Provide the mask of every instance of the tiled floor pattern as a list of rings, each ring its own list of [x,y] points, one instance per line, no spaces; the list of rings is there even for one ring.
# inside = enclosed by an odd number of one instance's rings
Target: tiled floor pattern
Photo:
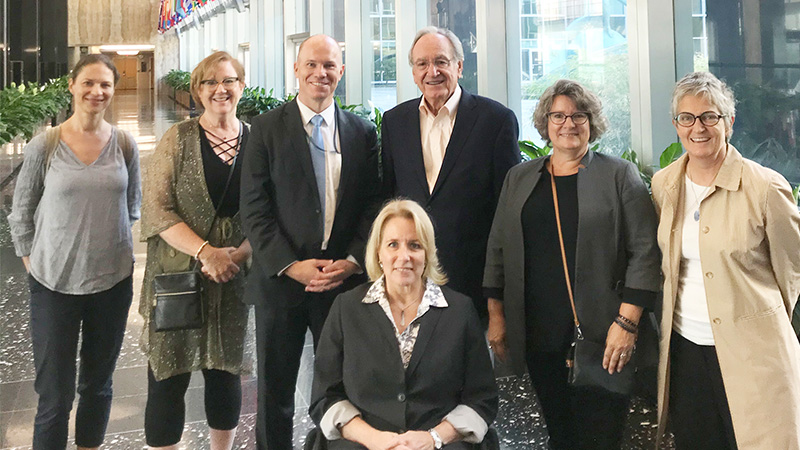
[[[19,259],[14,256],[5,219],[10,204],[4,200],[0,228],[0,351],[0,449],[29,449],[37,397],[33,389],[32,354],[28,326],[28,303],[27,280]],[[143,273],[145,252],[144,244],[136,243],[135,294],[122,351],[114,377],[115,395],[104,449],[113,450],[144,449],[143,414],[146,397],[146,359],[137,346],[143,320],[137,313],[138,294]],[[108,120],[133,133],[139,145],[142,157],[151,157],[157,140],[171,124],[187,116],[187,110],[179,109],[168,99],[154,99],[150,92],[118,92],[109,111]],[[496,423],[504,449],[543,449],[546,433],[532,390],[526,378],[503,377],[498,380],[501,387],[501,408]],[[193,377],[187,397],[187,423],[183,437],[183,447],[187,449],[208,449],[208,436],[203,407],[202,377],[198,374]],[[654,432],[655,412],[639,399],[633,403],[626,433],[624,449],[650,448]],[[312,372],[310,348],[307,344],[298,382],[295,421],[295,448],[301,448],[305,435],[312,426],[307,411]],[[255,449],[254,437],[256,402],[256,379],[251,375],[243,377],[243,411],[235,445],[236,449]],[[7,154],[0,156],[8,166],[18,160],[20,156]],[[254,346],[251,338],[248,348],[249,361],[252,366]],[[3,189],[2,198],[8,199],[14,183]],[[252,313],[249,328],[253,329]],[[138,237],[138,226],[133,231]]]

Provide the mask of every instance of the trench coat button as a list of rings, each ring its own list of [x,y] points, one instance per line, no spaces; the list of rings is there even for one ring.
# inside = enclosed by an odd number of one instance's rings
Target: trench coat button
[[[710,230],[711,229],[707,226],[704,226],[702,230],[704,234],[708,234]]]
[[[320,214],[321,212],[321,210],[319,209],[317,209],[315,210],[316,214]]]
[[[721,323],[721,319],[717,318],[714,318],[713,321],[715,324],[719,324]]]
[[[706,278],[711,279],[713,279],[714,276],[712,272],[706,272],[705,274]]]
[[[406,399],[406,397],[404,393],[399,393],[397,396],[397,400],[400,402],[404,402]]]
[[[176,256],[176,252],[174,248],[170,248],[168,253],[170,257],[174,257]]]

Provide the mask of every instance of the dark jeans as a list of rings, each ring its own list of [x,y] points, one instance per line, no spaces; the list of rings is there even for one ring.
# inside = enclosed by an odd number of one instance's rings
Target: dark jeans
[[[145,413],[145,432],[147,445],[153,447],[169,446],[180,442],[185,421],[185,396],[191,377],[191,373],[182,373],[160,381],[156,380],[152,372],[148,366],[148,395]],[[205,368],[202,372],[205,380],[204,391],[204,402],[207,421],[210,428],[218,430],[232,430],[238,426],[242,397],[240,376],[226,371]]]
[[[622,441],[625,421],[628,411],[629,398],[600,388],[574,387],[568,383],[568,370],[565,363],[565,352],[528,352],[527,363],[532,383],[543,412],[548,431],[550,448],[556,450],[604,450],[619,449]]]
[[[714,346],[699,346],[673,331],[670,346],[670,384],[668,414],[677,449],[733,450],[737,448],[730,412],[715,348]]]
[[[30,297],[31,329],[36,377],[34,386],[39,398],[34,427],[33,450],[66,449],[69,417],[75,395],[76,359],[79,337],[82,343],[80,349],[80,365],[77,391],[80,396],[77,410],[75,440],[79,447],[97,447],[102,443],[108,421],[112,398],[112,376],[121,347],[132,298],[132,277],[128,277],[106,291],[87,295],[68,295],[49,290],[30,276]]]
[[[273,305],[256,305],[255,311],[258,364],[258,408],[256,428],[257,449],[261,450],[292,449],[294,402],[295,388],[307,329],[311,329],[315,350],[324,323],[332,302],[328,297],[309,293],[301,304],[292,307]]]

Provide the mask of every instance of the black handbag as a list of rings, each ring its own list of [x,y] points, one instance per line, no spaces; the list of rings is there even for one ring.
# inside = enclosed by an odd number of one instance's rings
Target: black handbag
[[[574,386],[584,386],[599,387],[618,394],[629,395],[632,391],[634,384],[634,365],[633,357],[624,367],[621,372],[611,374],[602,366],[605,350],[605,342],[599,343],[585,338],[576,311],[573,292],[568,269],[562,232],[556,187],[552,168],[550,169],[550,177],[561,253],[566,283],[574,320],[575,328],[574,337],[566,356],[566,364],[569,369],[568,382]]]
[[[200,328],[205,324],[204,310],[202,302],[202,275],[199,270],[199,260],[195,259],[192,269],[188,271],[155,275],[153,284],[155,304],[153,314],[154,327],[157,332],[196,329]],[[219,201],[209,229],[205,235],[204,242],[208,239],[230,185],[239,152],[237,151],[230,168],[225,187]],[[237,146],[241,146],[243,129],[240,122],[240,128]]]

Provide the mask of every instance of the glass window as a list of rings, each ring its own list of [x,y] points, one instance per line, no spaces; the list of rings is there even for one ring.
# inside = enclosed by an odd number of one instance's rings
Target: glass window
[[[736,115],[731,142],[745,157],[778,171],[794,184],[800,184],[800,40],[798,34],[800,19],[800,9],[796,8],[797,2],[780,1],[780,7],[752,0],[694,0],[693,20],[702,22],[703,36],[698,36],[699,27],[695,26],[695,41],[702,39],[705,45],[695,45],[695,70],[709,70],[724,81],[733,89],[737,102]],[[742,27],[745,22],[751,26]]]
[[[476,5],[475,0],[430,0],[431,7],[430,12],[430,24],[453,31],[461,41],[465,57],[462,73],[463,77],[459,82],[462,87],[473,94],[477,93],[477,72]]]
[[[371,18],[373,29],[372,43],[373,55],[373,73],[371,91],[371,102],[385,112],[397,104],[396,91],[396,47],[394,5],[394,0],[373,0]]]
[[[342,56],[343,62],[346,67],[346,49],[344,44],[345,40],[345,0],[332,0],[332,16],[333,30],[332,37],[339,42],[340,46],[342,49]],[[345,104],[346,102],[346,85],[347,69],[344,73],[338,84],[335,93]]]
[[[626,20],[627,0],[590,1],[558,0],[524,0],[520,2],[521,38],[520,45],[522,70],[521,129],[521,138],[544,144],[532,123],[533,112],[543,91],[558,79],[565,78],[579,81],[600,97],[604,106],[604,111],[610,122],[608,130],[598,142],[602,150],[619,155],[630,148],[630,103],[627,28]]]

